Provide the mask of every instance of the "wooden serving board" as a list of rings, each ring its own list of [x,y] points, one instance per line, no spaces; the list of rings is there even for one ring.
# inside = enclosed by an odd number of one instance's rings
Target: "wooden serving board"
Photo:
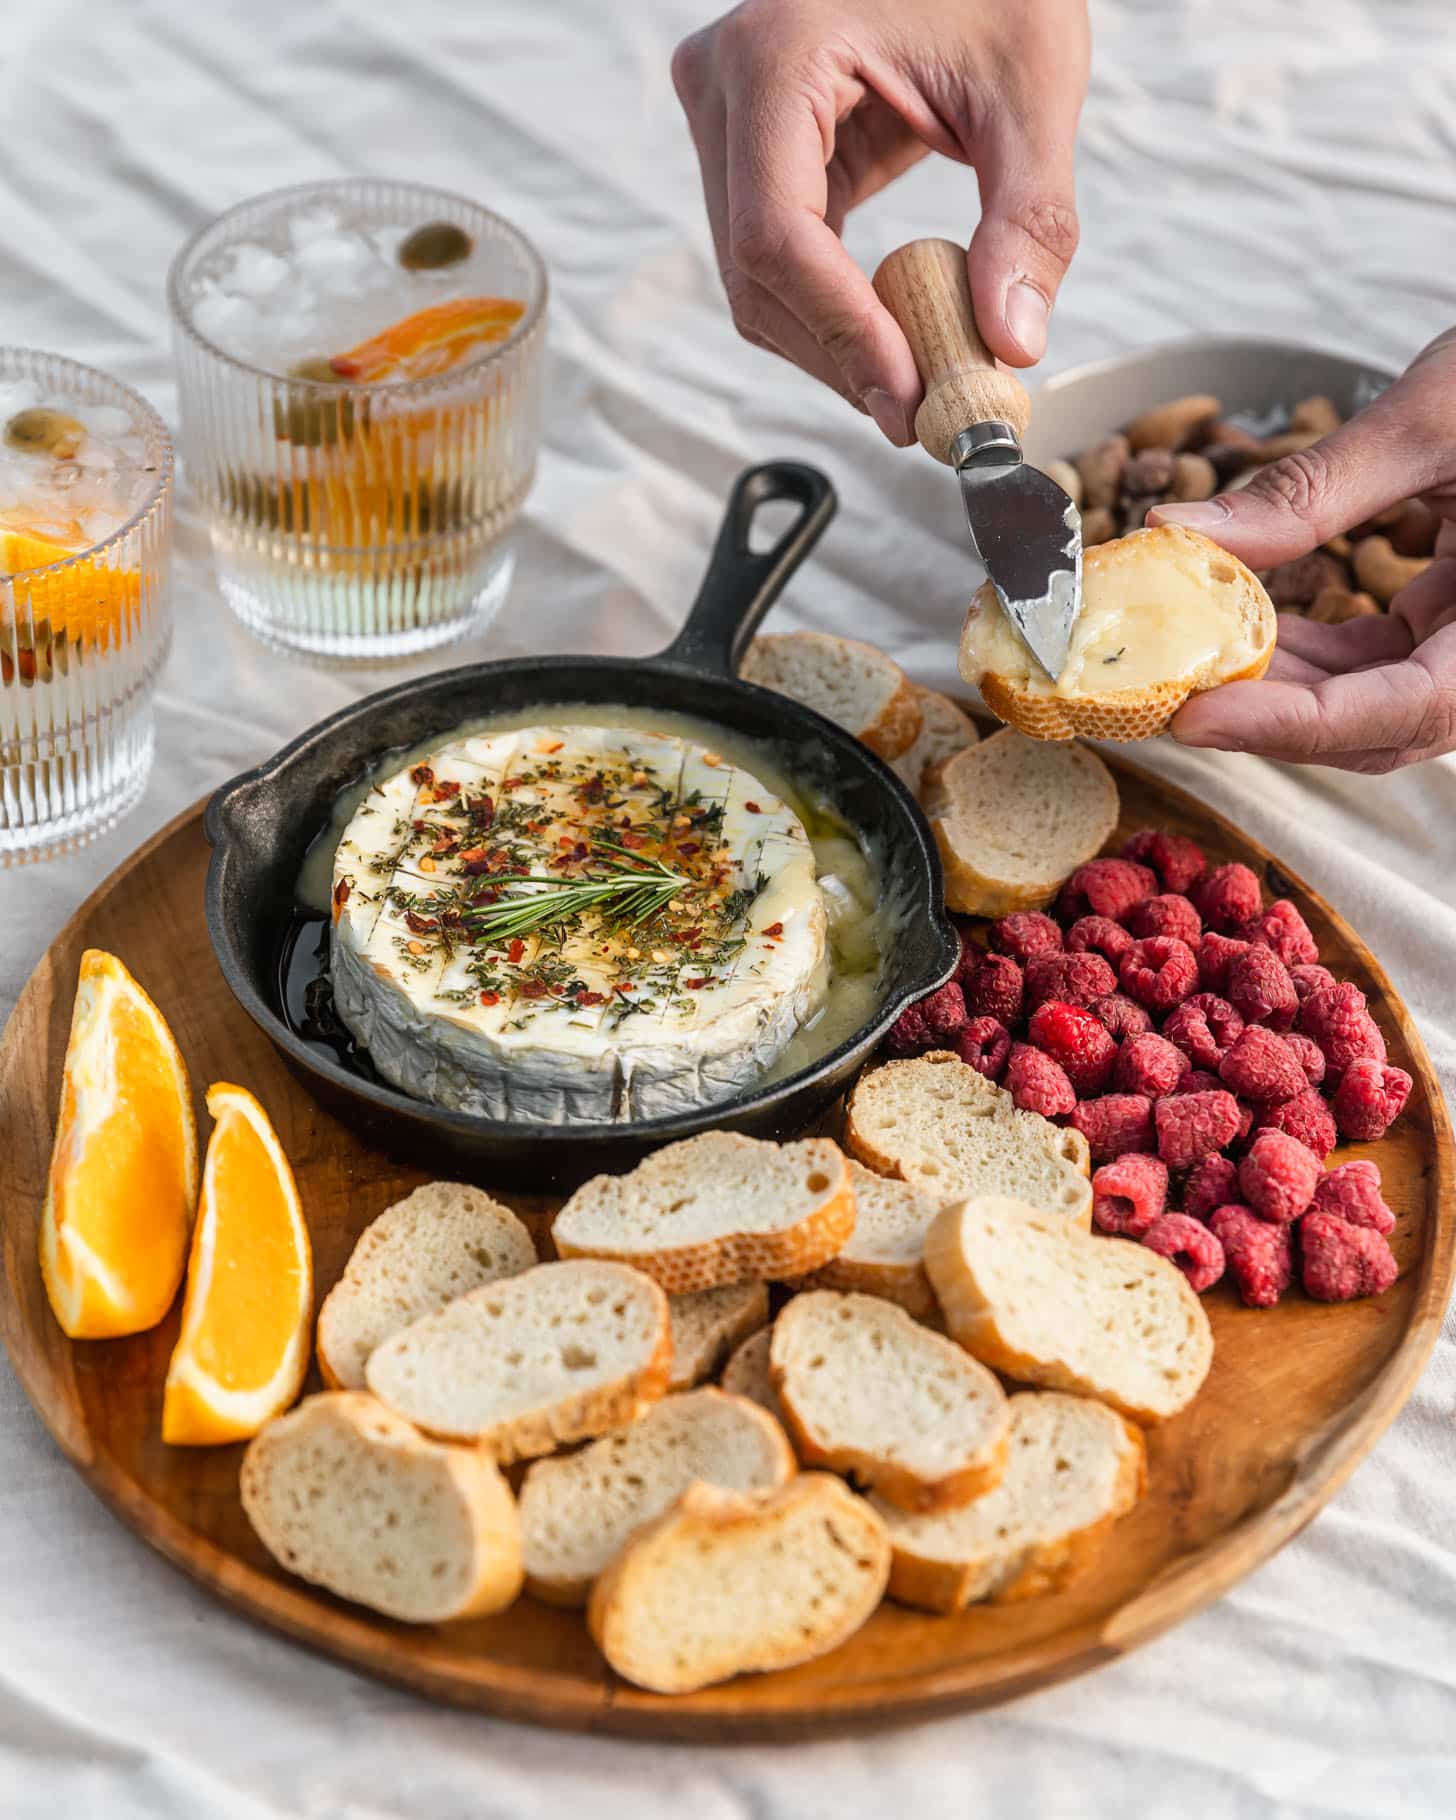
[[[940,1619],[886,1603],[857,1636],[821,1661],[669,1700],[619,1682],[597,1655],[580,1617],[524,1598],[502,1616],[436,1628],[408,1628],[344,1604],[279,1571],[250,1532],[236,1494],[241,1448],[171,1449],[159,1440],[161,1396],[178,1310],[153,1332],[121,1341],[71,1343],[51,1318],[37,1267],[36,1234],[79,955],[90,944],[118,953],[170,1018],[198,1095],[216,1078],[247,1084],[268,1107],[293,1162],[312,1235],[318,1296],[334,1283],[360,1229],[422,1176],[355,1138],[309,1098],[231,996],[214,964],[201,913],[207,852],[199,805],[164,830],[100,887],[59,934],[29,983],[0,1042],[0,1232],[4,1272],[0,1327],[21,1381],[52,1436],[95,1491],[138,1535],[241,1612],[352,1665],[439,1699],[524,1721],[633,1735],[716,1741],[858,1727],[1004,1700],[1113,1659],[1211,1602],[1293,1536],[1340,1486],[1399,1410],[1428,1359],[1452,1285],[1456,1195],[1449,1119],[1424,1046],[1376,959],[1329,907],[1227,822],[1188,795],[1113,757],[1123,810],[1119,837],[1155,822],[1194,836],[1216,860],[1241,858],[1303,910],[1332,969],[1365,989],[1397,1061],[1417,1082],[1406,1114],[1387,1140],[1339,1153],[1375,1155],[1399,1223],[1392,1240],[1402,1270],[1397,1285],[1377,1299],[1324,1307],[1293,1291],[1275,1310],[1246,1310],[1226,1284],[1206,1297],[1216,1339],[1215,1365],[1203,1392],[1183,1415],[1150,1435],[1150,1493],[1083,1578],[1059,1595]],[[547,1203],[520,1204],[543,1238]]]

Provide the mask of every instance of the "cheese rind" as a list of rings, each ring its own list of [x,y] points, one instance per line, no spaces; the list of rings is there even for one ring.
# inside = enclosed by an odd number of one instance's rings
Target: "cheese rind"
[[[808,834],[795,811],[746,771],[679,735],[563,724],[458,738],[373,787],[346,827],[335,854],[332,980],[336,1010],[383,1077],[418,1098],[479,1115],[555,1122],[622,1121],[689,1110],[740,1091],[773,1062],[823,999],[827,965],[827,917]],[[535,932],[516,942],[470,939],[474,903],[549,888],[514,882],[522,872],[569,882],[595,874],[603,860],[594,840],[627,841],[625,863],[659,861],[690,882],[660,919],[623,931],[591,913],[560,929]]]

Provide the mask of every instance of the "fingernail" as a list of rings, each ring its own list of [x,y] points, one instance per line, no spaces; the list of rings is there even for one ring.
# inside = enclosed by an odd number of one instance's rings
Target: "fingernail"
[[[1162,505],[1149,509],[1148,522],[1177,524],[1197,530],[1208,531],[1229,521],[1231,516],[1228,506],[1217,498],[1204,501]]]
[[[1005,308],[1005,322],[1011,336],[1033,361],[1040,360],[1046,349],[1049,306],[1042,294],[1024,281],[1012,284],[1007,294]]]
[[[905,410],[896,399],[882,388],[872,387],[863,392],[862,402],[883,434],[898,447],[906,446],[912,438]]]

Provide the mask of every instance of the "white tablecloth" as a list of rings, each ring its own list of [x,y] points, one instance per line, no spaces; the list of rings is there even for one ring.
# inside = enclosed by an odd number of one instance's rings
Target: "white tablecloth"
[[[669,47],[705,15],[708,0],[453,0],[196,3],[6,0],[0,9],[0,339],[48,346],[114,370],[176,420],[161,291],[169,257],[192,226],[249,193],[324,174],[393,174],[455,187],[495,205],[536,239],[553,271],[549,429],[512,600],[465,657],[570,648],[645,652],[666,641],[691,596],[730,478],[753,459],[790,454],[823,464],[841,489],[841,516],[774,621],[856,632],[890,646],[925,681],[950,681],[967,564],[954,496],[923,456],[890,452],[867,424],[793,371],[736,341],[718,293],[691,151],[668,82]],[[1449,1330],[1434,1362],[1378,1452],[1304,1535],[1211,1611],[1116,1667],[1005,1709],[866,1739],[768,1749],[673,1749],[560,1736],[433,1708],[316,1659],[222,1611],[109,1517],[65,1465],[0,1365],[0,1816],[104,1820],[585,1814],[640,1820],[815,1815],[1456,1815],[1456,1351]],[[1268,332],[1399,362],[1456,317],[1456,48],[1449,0],[1101,0],[1081,159],[1083,247],[1054,322],[1050,368],[1191,331]],[[1456,767],[1449,761],[1379,780],[1164,749],[1152,761],[1242,821],[1333,900],[1386,960],[1450,1086],[1455,1079]],[[330,710],[388,679],[298,668],[253,646],[221,609],[196,517],[184,503],[179,525],[176,650],[160,694],[158,768],[140,811],[83,855],[0,877],[0,1011],[8,1009],[51,934],[96,881],[177,810]],[[967,172],[938,163],[916,170],[852,224],[851,247],[867,263],[912,234],[969,232],[976,196]]]

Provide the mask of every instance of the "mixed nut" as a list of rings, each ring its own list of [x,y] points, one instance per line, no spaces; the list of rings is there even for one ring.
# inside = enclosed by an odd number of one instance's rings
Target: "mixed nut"
[[[1046,471],[1080,507],[1085,548],[1142,527],[1149,509],[1158,504],[1198,501],[1248,484],[1264,464],[1302,450],[1338,428],[1343,419],[1333,402],[1323,395],[1302,399],[1288,412],[1282,429],[1261,436],[1236,416],[1224,416],[1218,397],[1192,394],[1154,407],[1069,460],[1048,461]],[[1399,502],[1306,555],[1260,574],[1276,607],[1330,624],[1383,611],[1397,592],[1425,569],[1432,557],[1440,521],[1420,498]]]

